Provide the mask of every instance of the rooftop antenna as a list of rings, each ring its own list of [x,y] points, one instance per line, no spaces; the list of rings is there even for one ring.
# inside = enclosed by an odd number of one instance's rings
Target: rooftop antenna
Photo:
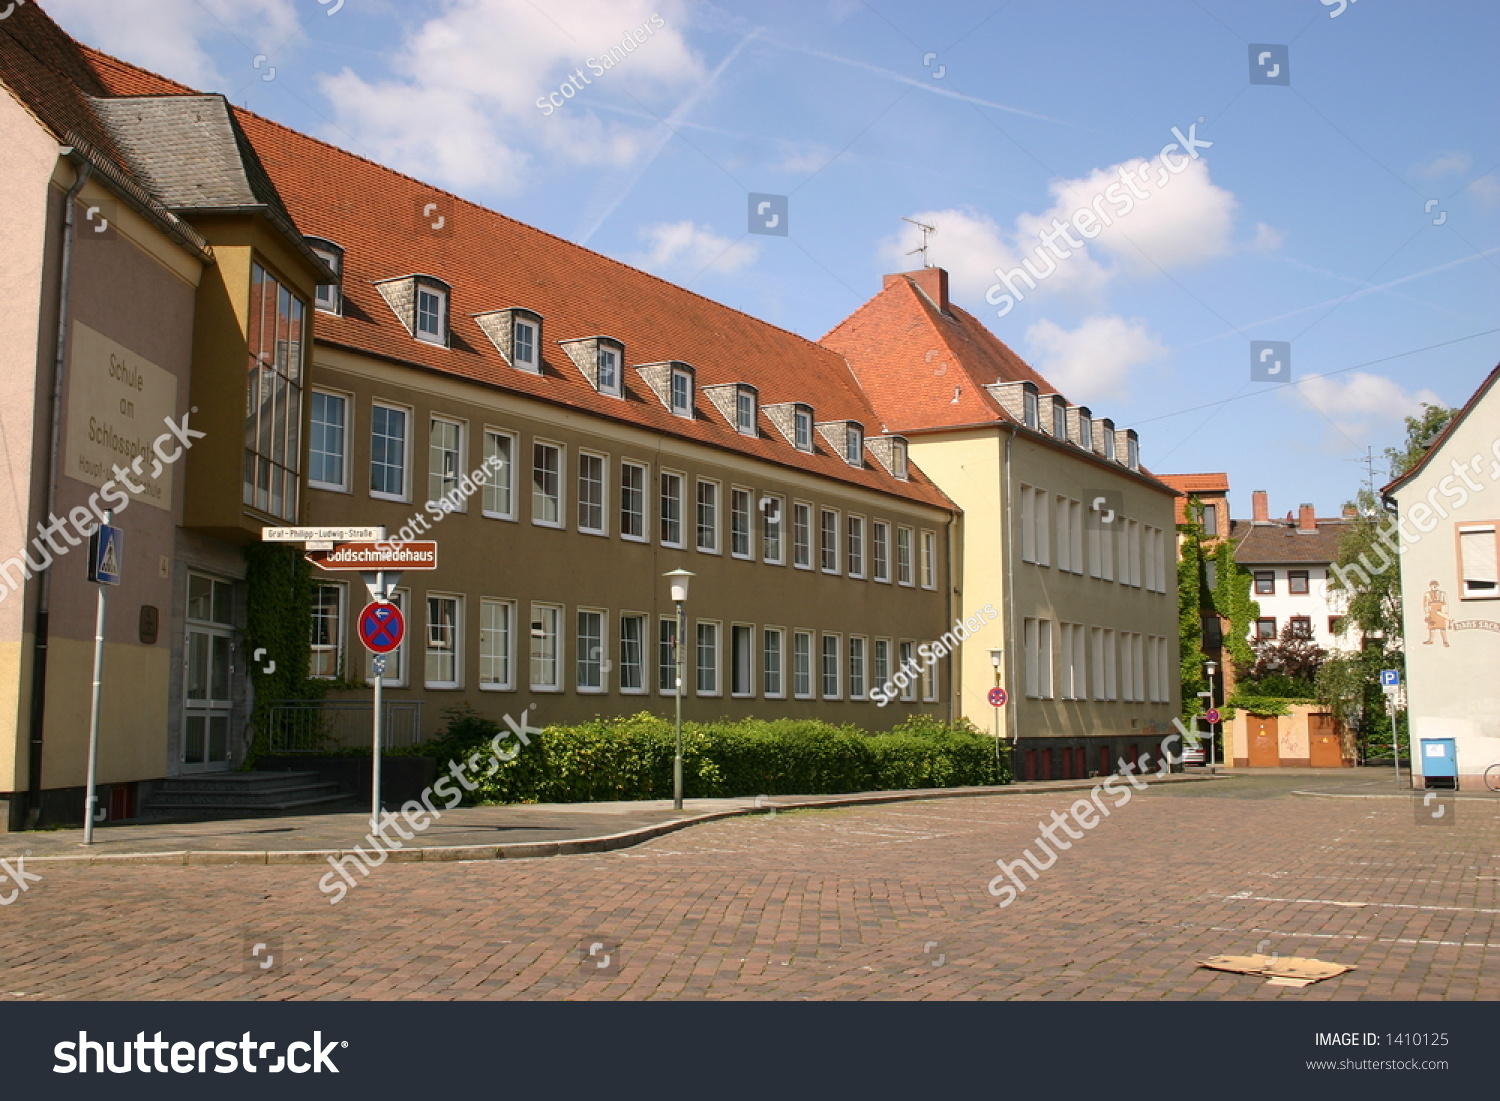
[[[936,227],[902,216],[901,219],[919,228],[922,233],[922,243],[920,247],[910,251],[906,255],[921,255],[923,268],[930,267],[927,255],[930,236],[936,233]]]
[[[1345,460],[1363,464],[1366,468],[1366,473],[1363,483],[1363,488],[1373,494],[1375,486],[1373,449],[1367,445],[1365,456]]]

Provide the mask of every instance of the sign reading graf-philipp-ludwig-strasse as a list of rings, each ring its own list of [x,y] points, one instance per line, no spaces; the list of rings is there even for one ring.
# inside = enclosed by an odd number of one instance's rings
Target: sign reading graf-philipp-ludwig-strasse
[[[379,526],[360,527],[262,527],[262,540],[266,542],[297,542],[301,543],[325,541],[339,542],[356,541],[380,541],[386,538],[386,528]]]
[[[84,324],[74,321],[70,333],[71,361],[68,376],[67,413],[63,474],[99,488],[111,479],[134,500],[168,511],[173,503],[173,463],[156,462],[151,445],[165,430],[165,418],[177,416],[177,377]],[[115,465],[127,470],[129,481],[143,488],[138,494],[113,474]],[[141,472],[133,472],[132,462],[142,455]]]
[[[304,556],[321,569],[374,571],[385,570],[420,570],[437,568],[437,542],[431,541],[387,544],[372,542],[343,542],[331,550],[311,550]]]

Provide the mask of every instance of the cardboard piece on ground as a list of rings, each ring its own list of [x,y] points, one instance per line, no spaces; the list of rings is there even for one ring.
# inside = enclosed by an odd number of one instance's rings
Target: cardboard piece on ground
[[[1302,957],[1274,957],[1256,954],[1243,956],[1217,956],[1201,962],[1200,967],[1243,974],[1263,975],[1268,977],[1268,985],[1301,987],[1354,970],[1355,967]]]

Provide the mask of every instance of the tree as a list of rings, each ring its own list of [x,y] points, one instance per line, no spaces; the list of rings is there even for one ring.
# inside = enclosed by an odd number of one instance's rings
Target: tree
[[[1276,639],[1260,639],[1254,644],[1252,661],[1240,671],[1241,689],[1245,694],[1291,698],[1310,698],[1314,693],[1314,680],[1329,654],[1307,634],[1299,632],[1292,623],[1287,623]]]

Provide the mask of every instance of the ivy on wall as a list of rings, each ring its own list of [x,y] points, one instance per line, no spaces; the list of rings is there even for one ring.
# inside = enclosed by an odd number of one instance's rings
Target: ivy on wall
[[[1179,645],[1182,718],[1191,719],[1197,714],[1199,706],[1197,693],[1208,688],[1203,666],[1203,610],[1208,600],[1202,545],[1201,504],[1193,497],[1187,510],[1188,522],[1176,526],[1181,538],[1178,565]]]
[[[286,700],[312,700],[324,698],[327,681],[309,678],[313,585],[310,565],[294,546],[283,544],[253,544],[246,549],[247,613],[245,644],[247,659],[263,648],[261,660],[248,660],[255,701],[250,715],[251,751],[245,764],[250,765],[263,747],[271,702]]]
[[[1234,545],[1226,539],[1214,547],[1213,558],[1215,565],[1216,583],[1212,598],[1212,607],[1231,624],[1223,647],[1237,670],[1254,662],[1254,652],[1249,640],[1255,621],[1259,618],[1260,605],[1251,598],[1253,574],[1235,562]]]

